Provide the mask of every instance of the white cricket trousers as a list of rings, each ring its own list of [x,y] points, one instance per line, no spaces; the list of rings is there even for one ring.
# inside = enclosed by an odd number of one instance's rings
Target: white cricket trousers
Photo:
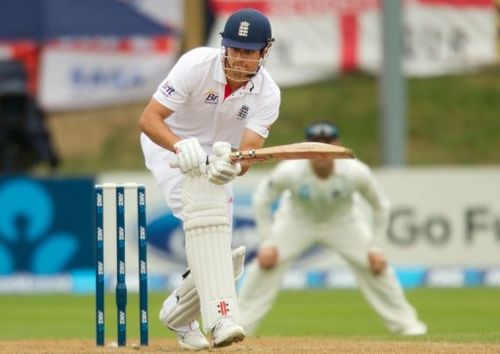
[[[168,161],[162,161],[149,169],[160,188],[164,196],[166,203],[174,215],[183,221],[182,212],[182,191],[185,178],[179,168],[172,168],[168,165]],[[228,212],[230,224],[232,226],[233,204],[233,197],[232,184],[228,183],[223,186],[228,198]],[[173,159],[176,159],[175,154],[172,153]]]
[[[370,229],[364,220],[355,218],[351,215],[341,220],[336,220],[326,224],[319,224],[305,220],[299,220],[295,217],[277,218],[272,229],[271,240],[277,247],[279,254],[278,264],[272,270],[262,270],[255,258],[247,268],[247,273],[239,293],[240,314],[241,322],[248,334],[252,334],[260,322],[270,309],[278,294],[285,274],[292,264],[306,250],[315,243],[319,243],[336,252],[347,262],[356,277],[360,290],[368,302],[381,318],[389,330],[396,333],[403,329],[418,324],[418,319],[414,309],[408,302],[392,268],[388,266],[382,274],[376,276],[371,273],[368,262],[368,252],[371,235]]]

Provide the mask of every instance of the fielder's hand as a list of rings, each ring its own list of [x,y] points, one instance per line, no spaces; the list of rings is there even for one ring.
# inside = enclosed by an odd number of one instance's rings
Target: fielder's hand
[[[177,155],[178,159],[178,166],[182,173],[192,177],[201,175],[206,173],[207,169],[206,164],[207,156],[196,138],[190,138],[181,140],[174,145],[175,151]]]
[[[387,266],[387,262],[383,253],[379,251],[370,251],[368,254],[368,260],[370,269],[374,275],[378,275],[382,273],[386,268]]]
[[[274,246],[263,246],[259,251],[257,257],[260,267],[264,269],[268,270],[272,268],[277,264],[278,260],[278,251],[276,247]]]
[[[234,164],[230,162],[229,155],[231,151],[231,145],[226,142],[217,142],[213,144],[213,151],[214,155],[211,155],[209,159],[208,172],[208,180],[213,183],[218,185],[222,185],[227,183],[234,179],[241,171],[241,165],[238,163]]]

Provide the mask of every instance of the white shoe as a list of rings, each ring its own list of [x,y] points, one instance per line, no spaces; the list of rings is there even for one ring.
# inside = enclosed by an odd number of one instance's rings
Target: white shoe
[[[415,323],[417,324],[403,328],[399,333],[399,334],[409,336],[418,336],[427,334],[427,327],[424,323],[420,322]]]
[[[181,330],[174,330],[177,335],[177,342],[183,349],[192,350],[200,350],[207,349],[210,347],[209,343],[205,337],[200,330],[197,321],[194,321],[189,327]]]
[[[214,347],[224,347],[243,340],[245,337],[245,332],[243,328],[239,325],[230,317],[224,317],[219,319],[212,331],[212,343]]]

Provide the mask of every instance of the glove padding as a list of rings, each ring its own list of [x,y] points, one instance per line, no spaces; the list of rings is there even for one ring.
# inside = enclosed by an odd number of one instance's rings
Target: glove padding
[[[178,159],[178,165],[182,173],[192,177],[201,175],[206,174],[207,170],[207,164],[206,166],[207,157],[206,153],[202,148],[197,138],[188,138],[178,141],[174,146]]]
[[[229,154],[231,151],[231,145],[226,142],[216,142],[213,146],[214,155],[211,155],[209,159],[208,172],[208,180],[213,183],[218,185],[222,185],[227,183],[234,179],[241,171],[241,165],[238,163],[234,164],[230,162]]]

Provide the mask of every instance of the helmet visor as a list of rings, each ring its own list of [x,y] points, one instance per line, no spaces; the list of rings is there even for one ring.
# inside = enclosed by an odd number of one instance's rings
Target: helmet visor
[[[227,38],[223,38],[222,43],[223,46],[227,47],[243,49],[254,50],[260,50],[266,46],[266,43],[260,42],[244,42]]]

